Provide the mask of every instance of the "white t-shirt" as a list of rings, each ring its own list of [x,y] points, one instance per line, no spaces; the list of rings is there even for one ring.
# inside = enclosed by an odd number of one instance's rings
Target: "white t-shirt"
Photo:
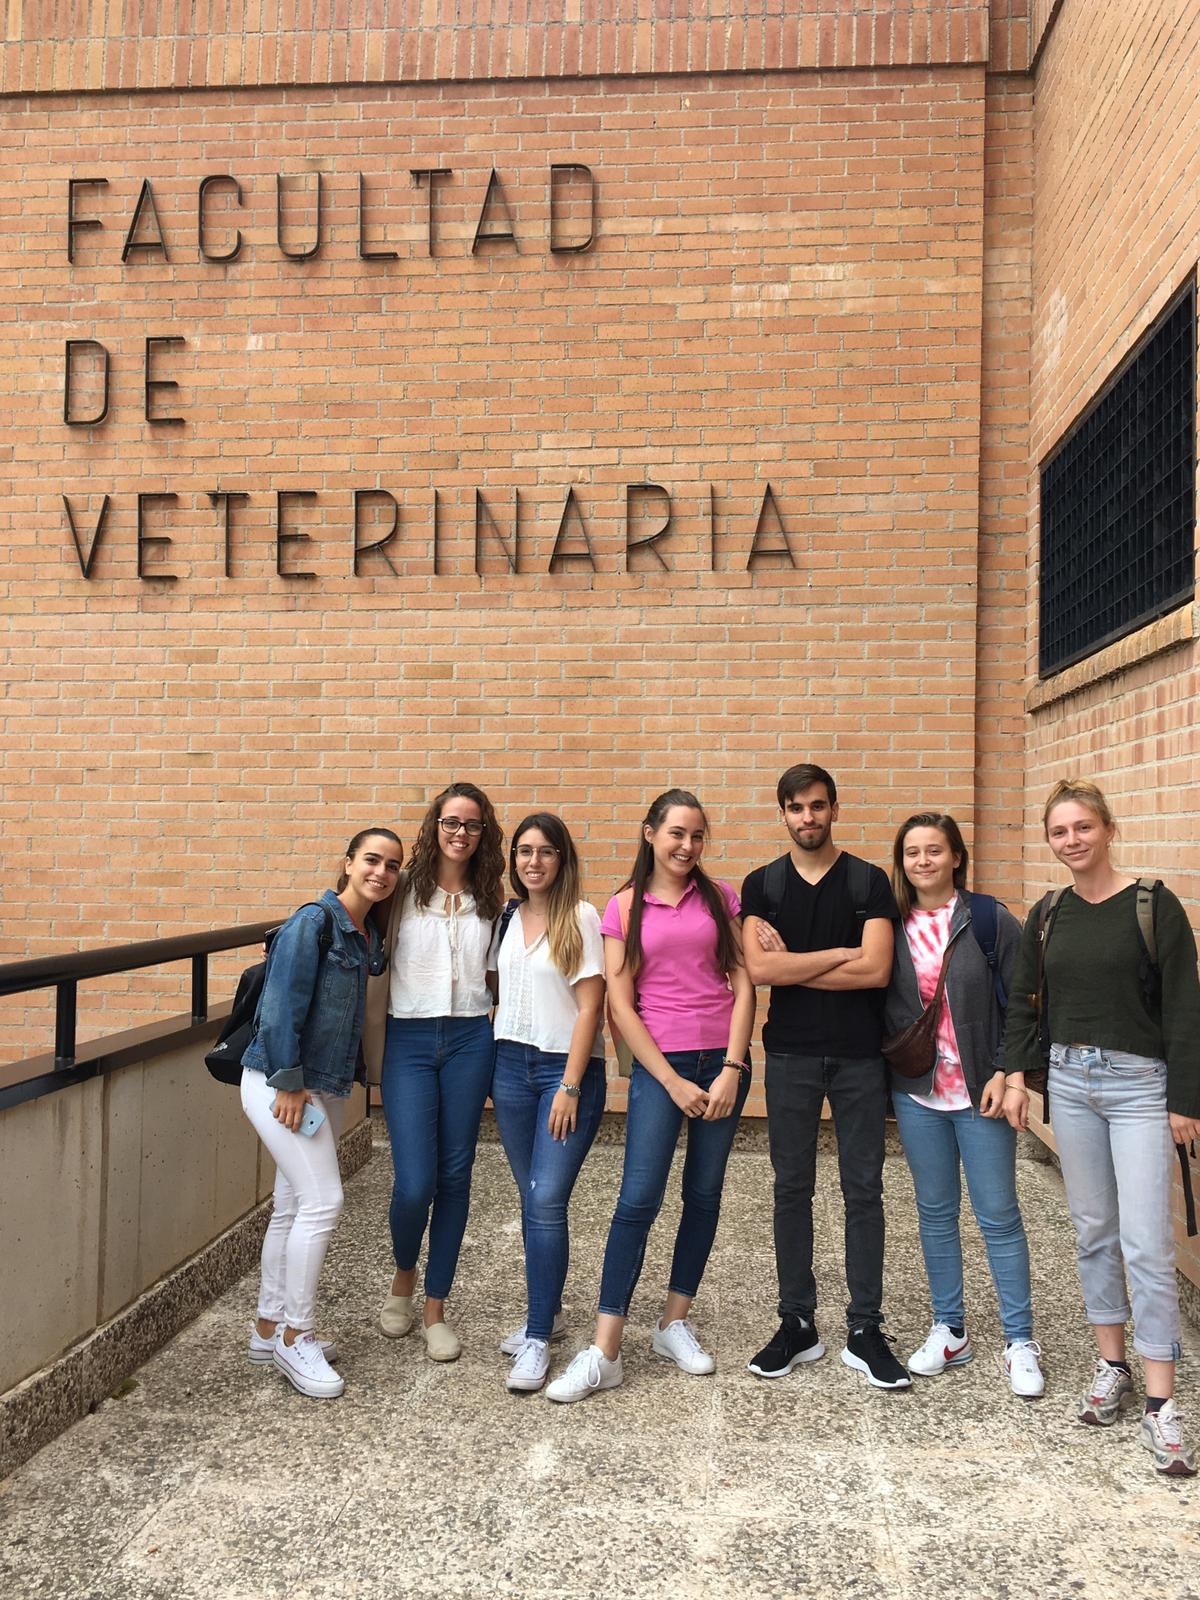
[[[568,1054],[579,1009],[573,986],[585,978],[604,975],[604,956],[599,914],[589,902],[580,902],[577,911],[583,942],[583,954],[579,968],[569,982],[552,960],[545,932],[527,949],[519,907],[510,918],[501,947],[497,950],[495,940],[488,959],[489,969],[499,973],[499,998],[494,1021],[495,1038],[525,1044],[548,1053]],[[601,1020],[589,1056],[604,1057],[603,1025]]]
[[[436,886],[428,906],[419,907],[410,888],[401,911],[391,963],[389,1013],[399,1018],[471,1017],[485,1015],[491,1010],[492,1000],[486,982],[487,956],[494,925],[476,914],[474,898],[468,891],[457,896],[457,905],[451,908],[452,899]]]

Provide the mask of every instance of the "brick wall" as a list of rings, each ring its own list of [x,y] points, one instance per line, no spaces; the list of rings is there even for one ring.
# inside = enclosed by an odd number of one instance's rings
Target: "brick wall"
[[[453,774],[481,780],[510,824],[530,805],[559,807],[583,843],[589,889],[601,899],[628,869],[645,800],[669,782],[693,785],[711,806],[716,869],[734,880],[779,849],[772,788],[782,764],[809,754],[828,762],[845,785],[842,840],[882,859],[897,817],[917,800],[951,804],[970,826],[973,800],[984,97],[983,71],[918,69],[720,77],[26,96],[7,102],[1,205],[20,222],[4,240],[4,384],[16,421],[4,444],[13,478],[4,564],[4,954],[30,954],[272,914],[326,882],[346,835],[375,819],[412,838],[426,796]],[[584,162],[596,176],[596,242],[581,255],[547,250],[549,163]],[[113,361],[109,418],[94,428],[63,425],[65,339],[96,339]],[[380,487],[401,503],[392,566],[369,554],[353,576],[353,493]],[[86,995],[84,1031],[159,1003],[168,975]],[[658,526],[662,495],[626,522],[627,485],[648,480],[669,490],[674,518],[663,559],[625,547]],[[547,572],[568,490],[573,489],[596,559]],[[310,243],[316,173],[323,176],[323,246],[310,262],[283,259],[276,241],[275,174],[284,173],[287,248]],[[223,252],[241,228],[243,254],[227,266],[199,258],[197,185],[218,172],[243,186],[213,193],[209,248]],[[476,491],[507,533],[520,497],[520,572],[487,537],[475,572]],[[121,251],[145,179],[169,250]],[[768,482],[796,558],[750,555]],[[67,179],[107,177],[79,195],[79,215],[101,219],[66,260]],[[517,242],[470,247],[493,166],[502,180],[485,228],[510,220]],[[144,340],[184,338],[156,350],[154,411],[184,417],[176,427],[143,420]],[[452,168],[438,188],[436,255],[428,255],[427,200],[409,170]],[[110,510],[86,580],[63,513],[69,496],[85,553],[107,493]],[[313,579],[277,576],[277,493],[314,493],[285,507],[284,567]],[[396,260],[359,259],[358,173],[366,175],[366,248],[395,250]],[[234,509],[228,579],[218,492],[249,493]],[[179,497],[143,505],[144,569],[138,577],[138,494]],[[564,227],[585,229],[587,207],[565,196]],[[97,392],[81,360],[79,414]],[[782,543],[768,514],[758,550]],[[572,519],[564,547],[584,548]],[[145,210],[136,240],[156,236]],[[438,494],[438,573],[431,551]]]
[[[1191,89],[1200,71],[1200,12],[1186,1],[1097,6],[1064,0],[1040,58],[1034,127],[1036,167],[1031,382],[1029,562],[1037,574],[1036,467],[1195,266],[1200,252],[1200,216],[1195,207],[1195,169],[1200,140],[1200,113]],[[1084,681],[1073,693],[1031,711],[1026,742],[1026,902],[1061,875],[1040,838],[1040,811],[1052,781],[1067,771],[1093,775],[1104,785],[1121,825],[1120,861],[1130,872],[1159,874],[1186,900],[1195,926],[1200,920],[1197,780],[1200,743],[1194,712],[1200,677],[1191,626],[1185,614],[1182,625],[1150,629],[1145,649],[1175,642],[1142,660],[1128,643],[1120,658],[1128,663],[1108,676]],[[1027,678],[1036,676],[1036,586],[1031,584]],[[1192,1277],[1200,1277],[1200,1252],[1192,1245],[1182,1260]]]

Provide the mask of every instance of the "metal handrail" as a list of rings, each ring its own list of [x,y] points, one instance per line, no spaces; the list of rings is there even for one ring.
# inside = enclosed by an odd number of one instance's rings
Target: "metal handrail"
[[[73,1068],[76,1058],[77,991],[80,981],[188,959],[192,961],[191,1020],[194,1025],[208,1020],[207,956],[261,942],[282,919],[118,946],[106,947],[0,965],[0,997],[50,988],[56,989],[54,1066],[56,1070]]]

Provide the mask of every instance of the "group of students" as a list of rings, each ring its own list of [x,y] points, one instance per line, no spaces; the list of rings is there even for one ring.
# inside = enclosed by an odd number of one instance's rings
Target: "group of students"
[[[488,797],[473,783],[453,782],[429,805],[407,867],[395,832],[373,827],[350,841],[337,889],[295,912],[273,941],[253,1042],[243,1058],[242,1105],[278,1166],[250,1359],[273,1362],[304,1395],[341,1395],[335,1347],[315,1335],[317,1278],[343,1203],[336,1150],[337,1110],[358,1075],[380,1083],[395,1171],[389,1218],[396,1269],[378,1318],[390,1339],[420,1331],[432,1360],[455,1360],[462,1345],[445,1317],[468,1215],[472,1164],[488,1095],[519,1195],[528,1294],[526,1324],[503,1339],[508,1387],[568,1403],[621,1385],[624,1329],[683,1123],[687,1124],[680,1221],[652,1351],[692,1375],[715,1370],[689,1315],[716,1235],[728,1156],[749,1086],[757,985],[771,989],[763,1038],[780,1323],[748,1371],[775,1380],[822,1356],[813,1265],[813,1201],[822,1104],[832,1109],[845,1211],[847,1330],[840,1359],[878,1389],[897,1390],[970,1361],[959,1225],[961,1171],[985,1243],[1005,1337],[1004,1364],[1014,1394],[1033,1399],[1045,1390],[1032,1318],[1029,1257],[1016,1188],[1016,1133],[1027,1125],[1030,1075],[1044,1070],[1097,1360],[1079,1421],[1111,1425],[1133,1387],[1124,1330],[1132,1314],[1146,1382],[1141,1440],[1167,1475],[1196,1470],[1173,1393],[1180,1332],[1172,1215],[1173,1148],[1200,1133],[1200,994],[1194,937],[1179,900],[1164,886],[1126,877],[1110,857],[1116,826],[1100,789],[1085,780],[1057,783],[1043,813],[1046,840],[1073,882],[1032,909],[1023,929],[1002,905],[967,891],[968,851],[954,818],[931,810],[908,817],[894,839],[892,876],[836,847],[837,787],[828,771],[809,762],[787,769],[776,790],[789,850],[747,877],[739,894],[703,871],[709,823],[696,795],[672,788],[650,803],[629,878],[600,915],[582,895],[578,852],[561,818],[534,812],[514,829],[506,863],[513,898],[503,900],[504,837]],[[631,1063],[621,1184],[605,1247],[594,1337],[548,1385],[551,1345],[566,1335],[561,1303],[569,1262],[568,1204],[605,1109],[604,1001],[614,1042]],[[889,1099],[912,1175],[933,1313],[929,1336],[902,1366],[883,1331],[883,1164]],[[888,1070],[883,1041],[934,1009],[937,1057],[919,1079]],[[428,1234],[420,1309],[415,1273]]]

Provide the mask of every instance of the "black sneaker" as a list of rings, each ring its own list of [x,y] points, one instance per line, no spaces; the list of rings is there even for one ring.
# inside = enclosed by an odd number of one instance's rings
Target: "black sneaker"
[[[841,1354],[842,1363],[866,1375],[869,1385],[886,1389],[898,1389],[910,1387],[913,1379],[897,1359],[890,1347],[890,1342],[879,1326],[874,1324],[852,1328],[849,1332],[846,1345]]]
[[[786,1375],[798,1364],[817,1360],[826,1353],[814,1325],[795,1313],[784,1313],[776,1335],[748,1364],[749,1371],[762,1378],[778,1378]]]

